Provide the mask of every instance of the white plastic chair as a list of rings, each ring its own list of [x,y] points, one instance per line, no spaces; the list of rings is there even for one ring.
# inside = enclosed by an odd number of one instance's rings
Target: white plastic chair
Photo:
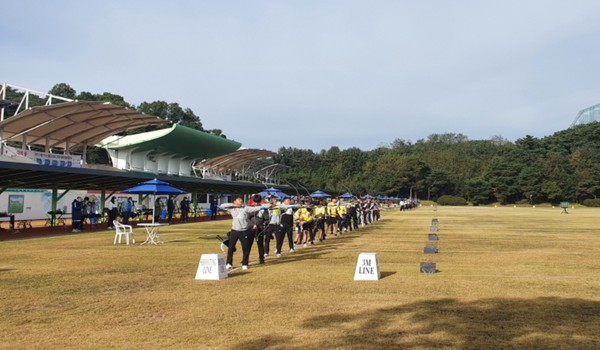
[[[120,245],[121,243],[122,236],[125,236],[126,240],[126,244],[129,245],[129,241],[130,235],[132,240],[132,244],[135,244],[135,239],[133,235],[132,225],[126,225],[122,224],[116,220],[113,221],[113,222],[116,232],[114,241],[114,245],[118,244],[117,243],[117,238]]]

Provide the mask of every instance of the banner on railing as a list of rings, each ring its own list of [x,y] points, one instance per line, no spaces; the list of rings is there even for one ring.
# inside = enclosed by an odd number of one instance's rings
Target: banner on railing
[[[81,168],[81,156],[77,155],[56,154],[15,148],[5,145],[2,147],[3,151],[3,155],[12,158],[17,158],[22,157],[30,159],[40,165],[49,166],[55,166],[77,168]]]

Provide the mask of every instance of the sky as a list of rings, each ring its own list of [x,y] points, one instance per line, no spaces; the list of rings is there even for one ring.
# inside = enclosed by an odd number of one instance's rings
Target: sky
[[[56,83],[67,83],[78,92],[119,94],[134,105],[154,101],[175,102],[199,116],[205,129],[222,129],[224,134],[248,147],[276,151],[283,146],[319,151],[333,146],[369,150],[401,139],[412,142],[437,133],[460,133],[472,140],[487,139],[498,136],[514,141],[525,136],[543,137],[568,128],[579,110],[600,103],[600,0],[518,0],[488,1],[328,0],[128,1],[122,0],[86,1],[42,1],[23,0],[0,2],[0,81],[47,93]]]

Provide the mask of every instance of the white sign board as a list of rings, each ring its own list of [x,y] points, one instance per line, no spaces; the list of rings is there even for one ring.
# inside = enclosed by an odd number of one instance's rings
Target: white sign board
[[[380,272],[378,264],[377,253],[360,253],[357,262],[355,271],[354,280],[380,280]]]
[[[200,260],[195,278],[197,280],[220,280],[228,277],[224,258],[223,254],[202,254]]]
[[[34,151],[23,149],[19,149],[4,145],[2,148],[3,150],[3,155],[13,158],[23,157],[28,158],[34,161],[39,165],[48,166],[55,166],[75,168],[81,168],[81,156],[77,155],[57,154]]]

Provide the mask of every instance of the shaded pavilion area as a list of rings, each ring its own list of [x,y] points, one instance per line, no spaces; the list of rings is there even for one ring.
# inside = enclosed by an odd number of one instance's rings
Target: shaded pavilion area
[[[31,146],[44,149],[46,153],[61,152],[66,155],[73,149],[82,147],[84,154],[88,145],[97,144],[108,137],[129,130],[149,125],[163,125],[168,122],[157,117],[151,116],[104,102],[72,101],[53,105],[33,107],[0,122],[0,194],[10,188],[45,189],[52,190],[51,212],[56,212],[57,201],[71,190],[96,190],[101,192],[100,203],[104,204],[105,200],[114,193],[149,179],[157,178],[190,193],[232,193],[246,194],[260,192],[266,185],[251,182],[210,180],[197,177],[158,172],[127,171],[114,168],[83,165],[79,167],[71,167],[40,165],[31,160],[5,153],[5,142],[19,142],[23,150],[27,150]],[[188,138],[185,147],[189,148],[195,133],[178,126],[173,126],[165,130],[178,130],[171,139],[167,146],[148,139],[135,145],[138,150],[143,145],[143,152],[155,152],[159,154],[168,154],[185,133]],[[204,155],[220,155],[239,148],[239,143],[211,135],[210,139],[201,146]],[[215,149],[210,149],[211,141],[222,141],[215,144]],[[192,156],[199,153],[190,154],[189,149],[184,156]],[[178,146],[182,148],[181,141]]]

